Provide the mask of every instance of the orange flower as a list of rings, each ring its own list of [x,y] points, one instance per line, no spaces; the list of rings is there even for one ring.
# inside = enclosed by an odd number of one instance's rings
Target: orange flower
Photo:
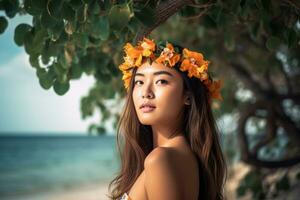
[[[214,81],[209,83],[211,84],[207,85],[209,90],[210,96],[212,99],[216,99],[223,100],[223,99],[220,93],[220,90],[223,85],[223,80],[217,80],[219,81]]]
[[[204,63],[203,55],[200,53],[188,50],[189,49],[185,48],[183,50],[183,56],[184,58],[189,60],[191,64],[199,66],[202,66]]]
[[[211,61],[203,61],[203,64],[196,70],[200,73],[207,72],[208,70],[208,66],[210,62]]]
[[[146,52],[150,51],[151,53],[155,51],[155,44],[153,40],[148,39],[145,37],[144,36],[143,41],[141,41],[138,43],[140,47],[141,46],[144,50],[148,50],[144,52]],[[150,54],[145,53],[143,54],[147,54],[145,56]]]
[[[194,52],[184,48],[183,51],[183,57],[184,59],[181,64],[180,69],[182,71],[188,71],[188,76],[191,77],[193,76],[200,79],[202,81],[206,80],[208,77],[207,73],[208,69],[208,64],[211,62],[203,60],[203,55],[200,53]]]
[[[142,51],[141,50],[143,49],[140,49],[133,47],[130,43],[126,43],[125,47],[124,45],[124,50],[127,56],[128,56],[132,59],[135,59],[139,57],[142,53]]]
[[[210,61],[205,60],[202,54],[197,52],[191,51],[186,48],[184,48],[182,52],[176,52],[172,44],[168,43],[161,53],[157,59],[154,54],[156,46],[153,40],[144,37],[142,41],[138,42],[138,45],[134,47],[130,43],[126,43],[124,48],[126,55],[124,58],[124,62],[118,67],[123,73],[122,79],[124,83],[125,88],[128,90],[132,76],[131,68],[140,66],[144,60],[145,57],[154,60],[158,63],[164,64],[168,64],[169,67],[173,67],[178,62],[181,60],[180,71],[187,71],[188,77],[195,77],[201,80],[201,81],[206,87],[208,91],[209,98],[210,104],[213,99],[223,100],[221,95],[220,90],[223,84],[223,80],[214,81],[209,77],[208,70],[208,66]],[[182,60],[180,59],[182,54]]]
[[[149,38],[144,37],[143,40],[143,41],[138,42],[138,47],[136,48],[140,48],[142,51],[142,56],[146,57],[150,57],[152,59],[155,57],[153,52],[155,51],[155,46],[156,46],[153,40],[147,39]],[[140,61],[142,61],[141,59],[143,58],[140,58]]]
[[[134,63],[134,61],[131,57],[127,56],[125,56],[124,59],[124,61],[119,67],[120,70],[123,71],[127,70],[133,67]]]
[[[176,53],[172,44],[168,43],[167,43],[166,47],[163,50],[160,55],[156,60],[157,63],[165,64],[166,61],[169,65],[169,66],[173,67],[180,59],[180,55]]]
[[[136,47],[132,46],[130,43],[126,43],[125,47],[124,45],[124,50],[126,54],[126,58],[125,56],[124,58],[127,68],[130,64],[130,66],[139,66],[142,64],[142,60],[143,56],[146,57],[152,57],[153,55],[153,51],[155,51],[155,43],[151,40],[148,39],[144,37],[143,41],[140,41]],[[123,69],[126,66],[122,66]]]

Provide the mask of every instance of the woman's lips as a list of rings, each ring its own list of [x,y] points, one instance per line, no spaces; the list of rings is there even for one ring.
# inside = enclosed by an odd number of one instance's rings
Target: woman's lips
[[[145,106],[141,108],[142,112],[146,113],[151,112],[155,109],[155,107],[149,106]]]

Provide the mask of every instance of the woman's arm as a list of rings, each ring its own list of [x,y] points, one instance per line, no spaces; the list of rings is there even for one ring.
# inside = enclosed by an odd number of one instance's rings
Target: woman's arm
[[[184,197],[182,188],[180,186],[180,182],[178,174],[176,170],[176,163],[173,161],[168,148],[158,147],[151,152],[147,157],[144,164],[145,168],[145,187],[147,194],[149,200],[182,200]]]

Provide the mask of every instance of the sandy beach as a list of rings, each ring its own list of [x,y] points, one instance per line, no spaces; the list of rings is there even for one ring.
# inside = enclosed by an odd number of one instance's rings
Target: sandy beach
[[[13,198],[13,200],[65,200],[106,200],[110,199],[105,195],[108,194],[108,184],[110,183],[98,183],[100,184],[96,184],[83,186],[76,188],[67,189],[63,191],[59,192],[55,192],[44,194],[40,194],[27,196],[22,196],[22,198],[21,199],[17,198]]]
[[[110,199],[105,195],[108,194],[108,183],[101,183],[101,184],[85,186],[77,189],[71,189],[61,193],[50,195],[49,196],[46,200],[106,200]]]

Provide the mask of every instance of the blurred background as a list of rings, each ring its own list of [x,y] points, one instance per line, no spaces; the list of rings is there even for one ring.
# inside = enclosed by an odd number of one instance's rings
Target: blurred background
[[[227,199],[299,199],[300,193],[300,47],[300,2],[295,0],[274,1],[270,0],[235,0],[229,1],[213,0],[44,0],[0,0],[0,199],[9,200],[47,200],[108,199],[105,195],[108,191],[108,184],[115,176],[119,168],[119,160],[116,145],[116,127],[124,101],[125,91],[118,65],[123,62],[122,48],[125,42],[135,42],[145,36],[158,40],[162,39],[179,44],[192,50],[203,52],[205,59],[211,60],[210,69],[213,77],[225,80],[222,90],[223,102],[213,102],[213,110],[220,132],[220,136],[229,171],[225,191]]]

